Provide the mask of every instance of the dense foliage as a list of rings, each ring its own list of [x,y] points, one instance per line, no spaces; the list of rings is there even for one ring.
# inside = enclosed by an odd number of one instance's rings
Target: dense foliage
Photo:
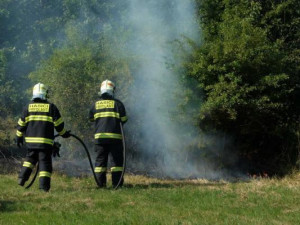
[[[199,12],[203,33],[203,44],[194,53],[187,64],[188,73],[198,81],[205,94],[205,101],[200,110],[200,126],[207,131],[223,131],[233,137],[236,151],[248,161],[258,171],[275,172],[288,165],[294,165],[299,149],[299,140],[297,140],[297,132],[299,132],[299,74],[300,20],[299,1],[240,1],[222,0],[209,1],[201,0],[199,4]]]
[[[192,82],[197,88],[189,89],[186,93],[186,102],[180,100],[179,114],[184,112],[184,107],[201,101],[200,109],[193,109],[194,115],[181,121],[193,118],[198,113],[197,124],[205,134],[221,136],[230,139],[224,147],[239,157],[240,166],[251,172],[285,173],[294,167],[299,156],[299,120],[300,110],[299,106],[300,52],[300,3],[296,0],[271,0],[267,1],[253,0],[197,0],[198,12],[197,19],[202,35],[198,43],[187,41],[194,49],[192,53],[184,54],[185,61],[180,67],[181,76],[188,88]],[[129,26],[124,16],[127,6],[127,1],[117,0],[84,0],[41,1],[29,0],[1,0],[0,8],[0,150],[7,149],[13,146],[14,127],[22,108],[30,97],[30,88],[37,81],[43,82],[51,87],[50,100],[57,104],[70,129],[83,136],[92,131],[87,121],[87,112],[97,94],[100,81],[106,78],[115,80],[119,85],[118,95],[130,105],[127,95],[134,81],[132,74],[140,59],[131,54],[126,54],[126,42],[134,33],[134,29]],[[138,131],[139,121],[133,126]],[[171,70],[176,66],[170,64]]]

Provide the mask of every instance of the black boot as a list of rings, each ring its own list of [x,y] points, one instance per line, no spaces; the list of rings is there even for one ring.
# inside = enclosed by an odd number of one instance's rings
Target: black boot
[[[118,184],[120,182],[119,187],[122,187],[123,185],[124,179],[123,179],[120,181],[120,180],[122,173],[123,172],[120,171],[116,172],[112,172],[112,185],[114,189]]]
[[[18,185],[23,186],[24,186],[24,185],[26,181],[24,179],[20,178],[18,180]]]
[[[47,192],[49,191],[50,187],[51,178],[49,177],[40,177],[39,182],[40,182],[39,189],[44,191]]]
[[[107,180],[106,176],[106,172],[99,172],[101,173],[96,173],[96,177],[98,181],[98,187],[101,188],[105,188],[106,186]]]

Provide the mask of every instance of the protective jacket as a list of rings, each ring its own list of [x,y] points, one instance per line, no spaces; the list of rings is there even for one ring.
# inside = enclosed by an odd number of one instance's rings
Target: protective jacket
[[[122,102],[118,100],[107,94],[103,94],[99,100],[94,103],[90,111],[89,116],[90,121],[95,121],[95,132],[94,136],[95,140],[95,144],[117,143],[122,141],[122,136],[120,128],[120,122],[125,123],[127,119],[125,108]]]
[[[49,103],[47,100],[35,99],[27,105],[24,109],[22,115],[18,121],[17,131],[16,135],[19,137],[25,136],[25,140],[26,144],[29,149],[52,149],[54,141],[54,128],[60,134],[58,135],[63,135],[66,131],[64,127],[64,123],[59,111],[57,107],[53,103]]]

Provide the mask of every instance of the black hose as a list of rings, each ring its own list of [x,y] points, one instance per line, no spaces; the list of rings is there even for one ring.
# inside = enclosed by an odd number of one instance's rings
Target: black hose
[[[125,137],[124,135],[122,123],[120,121],[120,127],[122,136],[123,150],[123,168],[120,179],[118,183],[115,187],[114,190],[117,190],[121,183],[123,179],[125,173],[126,163],[126,152]]]
[[[71,133],[70,132],[70,136],[74,137],[76,139],[81,143],[85,150],[88,157],[88,158],[92,172],[97,185],[100,187],[102,186],[100,184],[96,177],[96,174],[95,174],[91,159],[89,152],[86,146],[82,140],[78,137],[75,135]],[[29,185],[24,188],[27,189],[31,187],[35,180],[37,176],[39,170],[39,166],[37,162],[37,168],[34,176],[32,180]],[[60,135],[56,135],[55,134],[54,139],[59,136]]]
[[[31,187],[35,180],[37,176],[39,169],[39,164],[37,163],[36,167],[36,171],[34,176],[31,181],[28,185],[28,186],[25,187],[25,189],[29,189]]]
[[[94,171],[94,170],[91,159],[89,152],[86,146],[82,140],[78,137],[75,135],[71,133],[70,132],[70,136],[71,136],[78,140],[83,146],[85,150],[88,157],[88,158],[90,165],[95,181],[99,188],[100,186],[101,188],[101,186],[98,180]]]

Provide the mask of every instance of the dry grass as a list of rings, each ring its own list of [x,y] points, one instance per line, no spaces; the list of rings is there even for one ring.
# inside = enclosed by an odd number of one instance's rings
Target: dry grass
[[[116,191],[110,188],[97,190],[93,177],[72,178],[59,174],[54,174],[52,188],[49,193],[38,192],[37,181],[29,191],[15,185],[17,175],[0,175],[0,187],[2,191],[0,195],[0,224],[156,224],[262,224],[300,224],[300,172],[281,179],[277,178],[258,178],[245,181],[238,180],[234,182],[220,181],[211,181],[203,179],[174,180],[170,179],[159,179],[125,174],[125,187]]]

